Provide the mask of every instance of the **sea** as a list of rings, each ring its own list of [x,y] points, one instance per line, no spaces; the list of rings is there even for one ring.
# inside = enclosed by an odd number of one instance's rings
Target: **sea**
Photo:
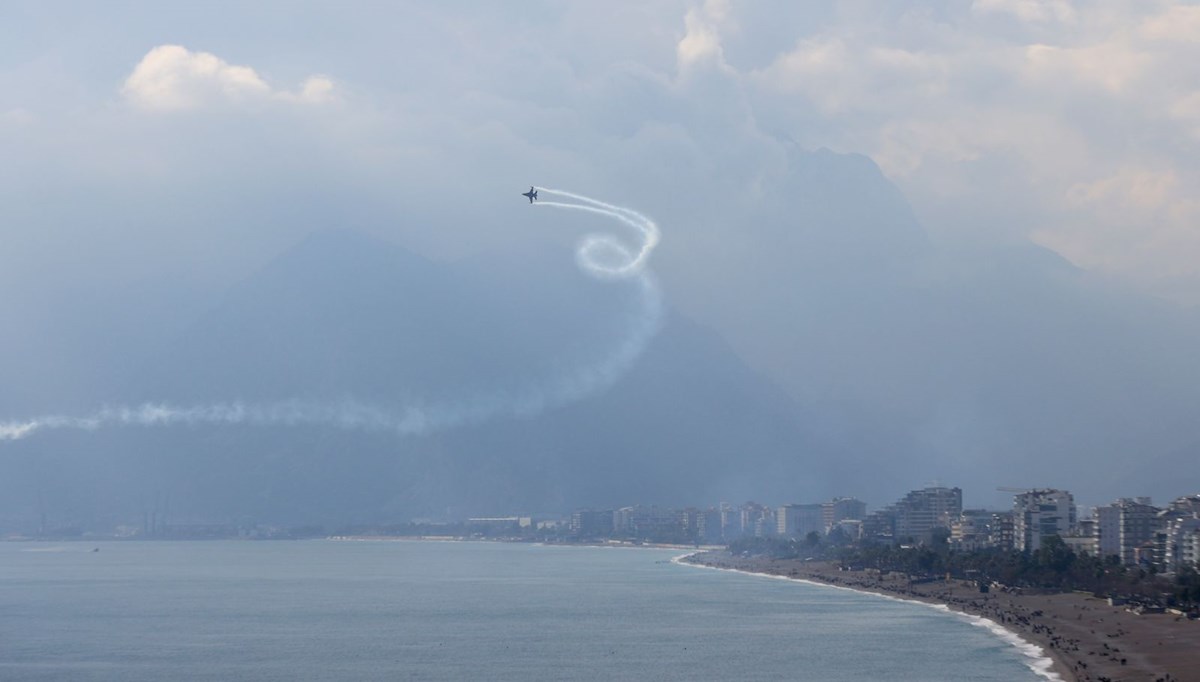
[[[479,542],[314,540],[295,541],[0,542],[0,680],[246,681],[477,680],[816,680],[832,682],[874,680],[962,680],[1007,682],[1048,679],[1036,650],[988,623],[924,605],[819,585],[679,564],[679,550]]]

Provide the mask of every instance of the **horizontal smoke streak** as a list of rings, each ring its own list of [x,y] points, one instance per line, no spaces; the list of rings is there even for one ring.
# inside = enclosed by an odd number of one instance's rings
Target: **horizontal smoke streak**
[[[661,235],[655,222],[633,210],[561,190],[538,188],[540,192],[581,201],[583,205],[560,202],[539,202],[535,205],[590,212],[614,218],[638,231],[641,243],[636,252],[608,235],[587,235],[577,250],[577,260],[583,270],[594,277],[635,280],[640,290],[641,306],[634,317],[628,334],[611,354],[599,362],[577,369],[548,383],[470,396],[451,402],[415,403],[395,409],[351,400],[316,402],[295,400],[270,403],[245,403],[238,401],[197,406],[175,406],[163,403],[146,403],[136,406],[107,407],[87,416],[48,415],[21,421],[0,422],[0,441],[22,439],[41,431],[60,429],[91,431],[107,426],[234,425],[284,426],[315,425],[349,430],[388,431],[399,434],[416,435],[478,423],[500,416],[527,417],[582,398],[609,387],[632,366],[658,330],[662,299],[653,277],[644,268]],[[598,257],[604,251],[617,254],[621,262],[615,265],[605,264]]]

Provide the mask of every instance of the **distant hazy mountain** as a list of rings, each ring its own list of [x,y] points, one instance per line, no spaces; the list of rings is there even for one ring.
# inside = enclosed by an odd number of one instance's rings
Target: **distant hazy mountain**
[[[902,197],[865,157],[795,150],[788,181],[755,200],[759,210],[732,230],[740,245],[715,258],[726,304],[712,307],[715,322],[741,355],[787,390],[825,441],[857,455],[862,472],[837,486],[883,502],[934,478],[964,486],[976,503],[1005,501],[991,491],[998,485],[1071,487],[1089,501],[1102,501],[1118,494],[1176,495],[1200,485],[1198,480],[1181,481],[1176,467],[1141,471],[1136,478],[1118,474],[1153,456],[1200,440],[1200,424],[1193,416],[1200,397],[1197,319],[1194,312],[1128,293],[1034,245],[962,253],[939,250],[929,243]]]
[[[58,515],[83,518],[131,509],[167,497],[176,518],[249,518],[287,522],[402,519],[408,516],[566,509],[581,504],[656,503],[683,504],[767,494],[785,497],[821,494],[805,440],[787,395],[747,368],[717,335],[669,311],[645,355],[608,391],[533,417],[506,418],[427,436],[348,432],[326,427],[203,426],[160,429],[112,428],[89,434],[52,433],[4,446],[11,457],[24,458],[37,473],[20,498],[37,491]],[[355,399],[387,406],[430,397],[444,401],[536,387],[607,356],[627,333],[630,313],[640,309],[637,289],[629,284],[592,281],[573,269],[570,259],[530,257],[518,262],[440,266],[393,246],[351,231],[322,231],[314,234],[236,288],[140,369],[121,400],[160,399],[184,405],[226,400]]]
[[[691,248],[675,252],[669,239],[655,261],[669,297],[661,331],[634,366],[608,389],[532,417],[492,421],[419,438],[312,427],[113,428],[90,434],[62,432],[0,445],[0,517],[32,519],[40,507],[59,519],[115,518],[169,497],[176,517],[328,522],[636,504],[705,504],[750,498],[777,503],[855,494],[878,506],[934,479],[965,488],[969,504],[1004,504],[995,486],[1067,486],[1089,504],[1124,495],[1175,496],[1200,487],[1187,465],[1200,441],[1199,327],[1195,312],[1129,294],[1034,245],[957,254],[931,244],[897,189],[864,157],[794,150],[786,175],[728,198],[745,203],[734,223],[721,218],[670,233]],[[77,307],[88,314],[40,347],[30,341],[5,359],[5,408],[81,410],[99,403],[353,398],[383,405],[535,390],[607,356],[622,340],[640,306],[636,287],[583,277],[564,251],[497,253],[453,265],[438,264],[354,231],[318,231],[197,314],[194,297],[172,309],[170,291],[158,293],[141,318],[99,299]],[[108,336],[74,335],[70,330],[95,328]]]

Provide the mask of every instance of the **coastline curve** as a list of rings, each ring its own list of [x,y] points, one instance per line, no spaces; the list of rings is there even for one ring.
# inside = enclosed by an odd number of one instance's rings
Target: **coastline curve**
[[[1037,644],[1026,639],[1017,633],[988,618],[956,610],[945,604],[904,598],[872,591],[831,584],[809,579],[709,565],[687,561],[702,552],[689,552],[672,558],[671,563],[689,567],[736,573],[765,578],[781,580],[868,595],[899,602],[921,605],[947,614],[959,617],[974,626],[983,628],[1017,650],[1024,658],[1024,663],[1034,674],[1048,682],[1072,682],[1059,673],[1056,660]]]

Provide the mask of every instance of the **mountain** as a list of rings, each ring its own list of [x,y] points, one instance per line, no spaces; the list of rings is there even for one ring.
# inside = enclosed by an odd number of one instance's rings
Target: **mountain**
[[[499,514],[520,510],[564,511],[574,506],[645,503],[698,504],[765,494],[789,498],[821,494],[814,445],[803,434],[787,395],[745,366],[717,334],[668,309],[647,349],[611,386],[529,415],[509,415],[423,436],[347,431],[325,426],[188,426],[165,428],[106,428],[92,433],[54,432],[6,445],[10,463],[23,460],[34,475],[11,485],[28,510],[32,493],[61,515],[89,518],[134,512],[149,499],[168,498],[175,519],[247,518],[287,523],[402,519],[417,515]],[[450,404],[487,395],[503,397],[542,390],[605,360],[625,339],[644,306],[637,286],[587,279],[560,253],[450,265],[432,263],[391,244],[348,230],[318,231],[239,285],[136,371],[116,403],[153,399],[187,406],[212,401],[357,400],[392,408],[413,400]]]
[[[1006,497],[989,492],[997,486],[1058,486],[1076,490],[1084,500],[1102,502],[1118,495],[1178,496],[1200,483],[1179,481],[1177,467],[1145,470],[1133,478],[1116,473],[1149,461],[1200,441],[1200,426],[1191,415],[1200,398],[1200,323],[1194,312],[1126,290],[1033,244],[960,252],[931,243],[896,187],[866,157],[793,149],[783,178],[762,190],[733,223],[719,227],[735,245],[696,259],[716,268],[694,268],[719,283],[719,301],[688,302],[687,311],[719,329],[739,355],[789,393],[806,421],[830,448],[855,454],[861,469],[835,485],[881,503],[937,478],[967,488],[969,503],[1003,505]]]
[[[637,285],[589,279],[577,270],[563,241],[530,248],[531,240],[453,264],[434,263],[388,242],[349,230],[318,230],[197,314],[161,305],[172,297],[155,293],[156,316],[123,315],[153,329],[121,355],[134,330],[112,332],[103,343],[62,331],[31,371],[6,371],[9,410],[29,399],[67,411],[103,404],[355,399],[395,410],[416,402],[438,407],[517,404],[521,408],[422,437],[321,427],[207,426],[49,433],[3,446],[0,462],[0,516],[29,520],[40,506],[70,518],[120,517],[166,496],[178,516],[330,523],[638,503],[703,504],[752,498],[776,504],[854,494],[878,507],[934,479],[964,488],[968,504],[1004,506],[995,486],[1064,486],[1088,505],[1134,494],[1166,499],[1196,490],[1185,466],[1200,440],[1194,405],[1200,404],[1200,315],[1129,291],[1032,244],[954,252],[930,240],[900,193],[866,157],[793,149],[780,175],[766,175],[691,216],[681,195],[655,260],[667,301],[659,332],[632,365],[601,373],[647,314]],[[36,387],[41,370],[72,348],[82,348],[97,377],[75,374],[69,362]],[[100,295],[86,303],[93,321],[109,317]]]

